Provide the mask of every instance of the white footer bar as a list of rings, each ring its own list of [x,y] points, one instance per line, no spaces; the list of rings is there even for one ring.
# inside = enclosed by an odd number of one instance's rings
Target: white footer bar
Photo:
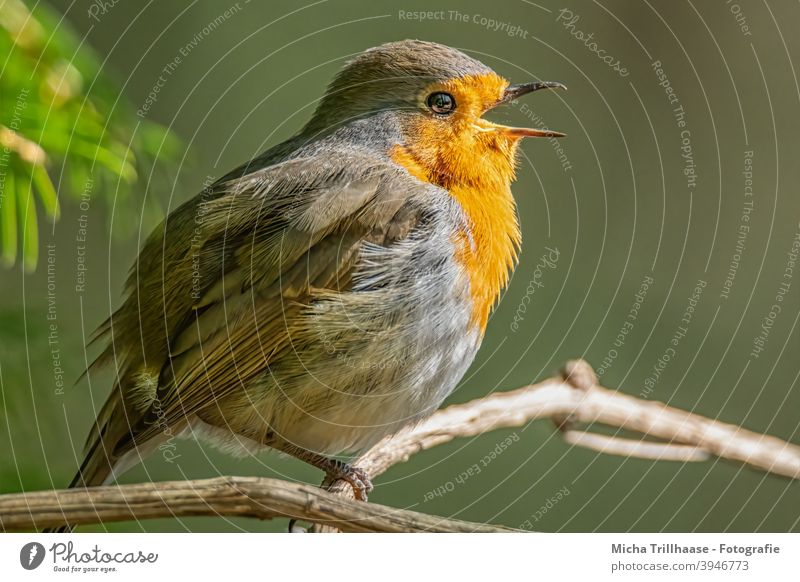
[[[4,534],[0,535],[0,580],[162,580],[169,576],[201,576],[202,581],[237,582],[298,576],[304,580],[479,580],[483,582],[503,576],[526,580],[640,580],[651,577],[660,580],[800,580],[800,534],[362,534],[340,535],[263,534]]]

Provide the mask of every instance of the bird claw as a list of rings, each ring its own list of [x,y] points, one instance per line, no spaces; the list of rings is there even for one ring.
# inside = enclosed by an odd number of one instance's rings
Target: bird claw
[[[331,460],[326,468],[326,478],[322,486],[328,490],[338,480],[346,481],[352,487],[356,500],[366,502],[368,499],[368,495],[374,488],[369,475],[362,469],[358,468],[337,460]],[[290,519],[288,526],[288,533],[304,532],[308,530],[296,526],[297,519]]]
[[[343,463],[339,463],[334,470],[328,471],[328,479],[332,482],[338,479],[343,480],[350,484],[353,490],[356,499],[360,501],[368,501],[368,495],[374,488],[369,475],[362,469]]]

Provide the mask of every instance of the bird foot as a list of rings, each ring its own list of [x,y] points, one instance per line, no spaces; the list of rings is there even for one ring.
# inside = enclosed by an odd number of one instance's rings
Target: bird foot
[[[353,489],[355,498],[360,501],[368,501],[368,495],[373,489],[373,485],[369,476],[365,471],[361,469],[340,461],[334,460],[331,467],[326,470],[327,480],[331,483],[339,479],[343,480],[349,483]]]

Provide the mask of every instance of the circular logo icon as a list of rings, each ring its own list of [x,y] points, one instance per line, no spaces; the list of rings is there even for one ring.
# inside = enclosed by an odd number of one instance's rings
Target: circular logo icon
[[[45,549],[43,545],[37,542],[29,542],[23,546],[20,552],[20,562],[23,568],[27,570],[33,570],[40,566],[45,557]]]

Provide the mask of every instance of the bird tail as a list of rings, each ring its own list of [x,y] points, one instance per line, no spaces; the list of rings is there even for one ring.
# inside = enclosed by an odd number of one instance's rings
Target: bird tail
[[[90,487],[102,485],[112,476],[114,461],[109,457],[109,453],[104,446],[100,434],[92,442],[77,473],[73,478],[68,487],[73,488]],[[76,525],[71,524],[64,524],[66,525],[43,529],[43,533],[69,533],[73,531]]]

